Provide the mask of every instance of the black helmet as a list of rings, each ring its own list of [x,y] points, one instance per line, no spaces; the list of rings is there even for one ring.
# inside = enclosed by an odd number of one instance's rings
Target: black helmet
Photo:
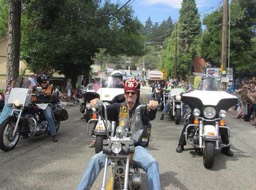
[[[197,89],[202,90],[212,91],[216,91],[218,90],[216,81],[214,77],[215,76],[210,75],[206,75],[202,77],[200,83],[199,88]]]
[[[37,81],[39,84],[42,83],[49,81],[48,80],[48,76],[44,74],[40,74],[39,76],[38,74]]]

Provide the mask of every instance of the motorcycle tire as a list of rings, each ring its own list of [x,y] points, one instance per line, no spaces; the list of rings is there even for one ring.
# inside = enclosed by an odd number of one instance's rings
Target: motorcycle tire
[[[102,152],[103,146],[103,141],[105,138],[105,136],[100,135],[102,136],[96,135],[95,144],[95,152],[96,154],[100,152],[101,150]]]
[[[160,106],[160,111],[163,111],[164,107],[164,104],[162,102]]]
[[[176,109],[175,114],[175,124],[177,124],[177,126],[180,122],[181,118],[181,109]]]
[[[16,124],[17,120],[17,118],[15,117],[9,117],[2,122],[0,126],[0,148],[4,151],[6,152],[14,149],[18,142],[20,138],[20,134],[19,129],[17,130],[15,135],[13,136],[12,134]]]
[[[205,146],[203,152],[203,161],[204,167],[208,169],[212,168],[214,164],[215,152],[215,142],[207,141],[206,143],[205,141]]]
[[[81,103],[83,104],[80,104],[80,111],[83,115],[84,113],[86,108],[86,104],[85,103]]]
[[[56,121],[55,126],[56,124],[56,131],[57,133],[60,127],[60,121]]]

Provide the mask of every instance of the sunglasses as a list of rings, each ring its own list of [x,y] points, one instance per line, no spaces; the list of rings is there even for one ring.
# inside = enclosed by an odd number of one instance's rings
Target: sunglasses
[[[137,94],[134,92],[125,92],[126,95],[130,95],[129,94],[133,95]]]

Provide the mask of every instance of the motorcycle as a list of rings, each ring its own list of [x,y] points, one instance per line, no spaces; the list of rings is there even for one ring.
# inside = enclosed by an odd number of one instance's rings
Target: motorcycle
[[[166,105],[168,101],[169,94],[169,90],[165,89],[160,90],[162,91],[162,93],[160,101],[160,105],[158,106],[160,106],[160,110],[162,111]]]
[[[40,95],[32,94],[32,89],[20,88],[13,88],[10,93],[7,103],[11,106],[12,110],[11,115],[2,122],[0,126],[0,148],[4,151],[9,151],[15,148],[21,136],[25,138],[38,136],[44,134],[49,134],[48,127],[48,123],[43,115],[42,110],[46,109],[48,104],[42,103],[37,103],[31,100],[35,99],[39,100],[43,96],[39,87],[38,90]],[[68,120],[68,113],[65,108],[61,104],[56,102],[51,104],[53,113],[53,117],[56,125],[56,129],[58,132],[60,125],[60,121]]]
[[[160,106],[162,94],[162,87],[161,89],[160,85],[159,85],[155,87],[153,93],[153,97],[152,98],[156,100],[156,102],[157,100]]]
[[[226,115],[226,111],[231,107],[237,104],[237,97],[229,94],[223,91],[206,91],[196,90],[182,95],[182,101],[187,104],[191,108],[194,119],[195,117],[193,124],[188,124],[185,130],[185,137],[186,141],[194,147],[197,152],[202,152],[203,156],[203,161],[204,167],[208,169],[213,167],[214,163],[215,155],[215,150],[221,149],[230,145],[230,143],[228,144],[223,143],[221,137],[221,130],[227,130],[228,134],[230,134],[230,128],[225,125],[224,119]]]
[[[148,129],[144,130],[139,126],[140,130],[137,131],[132,135],[128,128],[125,126],[118,126],[115,131],[111,136],[103,141],[103,152],[106,156],[105,164],[101,189],[106,189],[106,185],[110,189],[120,190],[123,189],[130,189],[139,190],[142,184],[142,180],[140,170],[136,164],[132,159],[135,148],[136,143],[139,142],[140,138],[144,139],[147,138],[147,144],[149,140],[149,133],[145,133]],[[140,116],[141,108],[146,105],[142,105],[137,107],[135,112],[136,114],[136,120],[135,125],[141,125],[141,120]],[[111,163],[112,169],[112,175],[109,180],[107,185],[107,169],[109,163]]]
[[[103,125],[103,119],[106,115],[106,113],[102,113],[102,110],[95,111],[90,108],[86,111],[86,118],[90,119],[87,122],[87,130],[89,131],[90,126],[89,124],[93,123],[93,132],[92,132],[96,142],[95,147],[95,153],[101,152],[103,144],[103,140],[107,138],[109,135],[109,131],[111,131],[112,132],[115,125],[115,121],[109,121]],[[117,103],[121,103],[125,101],[124,92],[123,86],[115,86],[113,82],[113,77],[109,77],[107,81],[106,82],[102,84],[101,88],[99,88],[97,92],[98,96],[102,102],[104,102],[105,106],[110,104]],[[112,128],[112,130],[109,129]]]
[[[169,100],[170,102],[170,109],[169,114],[171,119],[175,121],[175,124],[179,124],[184,114],[183,111],[183,103],[181,99],[181,95],[183,91],[181,88],[173,88],[172,90],[171,88]]]

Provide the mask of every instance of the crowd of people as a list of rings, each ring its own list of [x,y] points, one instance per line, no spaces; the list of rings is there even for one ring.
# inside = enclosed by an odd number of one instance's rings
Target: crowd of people
[[[228,92],[237,96],[239,101],[238,102],[237,106],[233,109],[238,112],[237,113],[235,117],[235,118],[240,119],[240,118],[244,120],[246,122],[252,122],[252,125],[256,126],[256,119],[255,115],[256,111],[256,80],[254,76],[253,78],[249,79],[244,79],[240,81],[239,79],[236,79],[234,85],[232,85],[230,84],[228,88]]]

